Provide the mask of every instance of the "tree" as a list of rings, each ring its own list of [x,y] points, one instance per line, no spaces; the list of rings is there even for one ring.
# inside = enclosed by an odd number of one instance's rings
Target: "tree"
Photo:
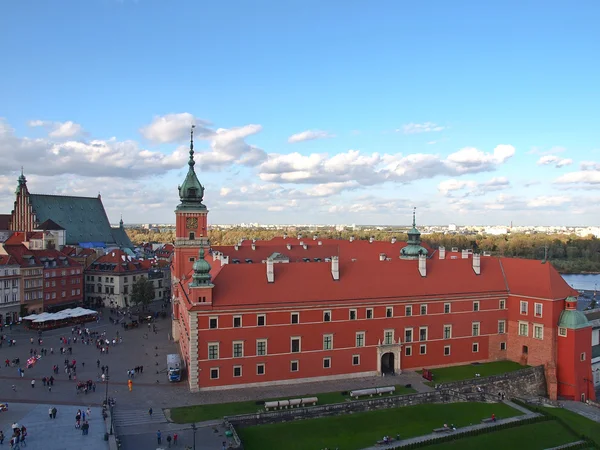
[[[145,309],[148,304],[154,299],[154,287],[153,282],[144,277],[140,277],[133,285],[131,300],[133,304],[142,306],[142,309]]]

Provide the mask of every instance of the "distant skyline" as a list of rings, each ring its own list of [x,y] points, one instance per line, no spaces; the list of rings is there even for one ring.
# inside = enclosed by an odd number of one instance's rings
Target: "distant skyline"
[[[401,1],[298,1],[212,2],[145,0],[50,1],[0,2],[0,50],[4,69],[0,73],[0,213],[10,213],[21,166],[33,193],[91,196],[101,194],[111,222],[140,223],[173,223],[178,188],[187,170],[190,125],[195,124],[196,170],[204,186],[210,223],[317,224],[409,224],[414,205],[419,224],[595,226],[600,216],[600,88],[600,63],[598,57],[600,3],[589,0],[573,5],[559,2]]]

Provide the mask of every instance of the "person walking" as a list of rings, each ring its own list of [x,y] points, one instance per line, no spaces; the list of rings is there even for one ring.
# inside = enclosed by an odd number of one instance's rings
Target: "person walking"
[[[4,445],[3,444],[5,437],[3,431],[0,430],[0,445]]]
[[[161,445],[162,441],[162,435],[159,429],[156,434],[157,438],[157,444],[160,445]]]
[[[31,387],[34,388],[35,386],[35,379],[32,379],[31,382]]]
[[[173,442],[174,446],[177,446],[178,440],[178,434],[176,433],[174,433],[173,438]]]
[[[171,446],[171,444],[172,438],[170,434],[168,434],[166,439],[168,444],[169,449]]]
[[[55,419],[56,419],[57,412],[57,408],[55,407],[53,407],[52,410],[52,418]]]
[[[151,407],[148,411],[150,418],[152,418],[153,410]]]
[[[49,418],[52,419],[53,417],[53,409],[51,406],[48,411],[49,415]]]

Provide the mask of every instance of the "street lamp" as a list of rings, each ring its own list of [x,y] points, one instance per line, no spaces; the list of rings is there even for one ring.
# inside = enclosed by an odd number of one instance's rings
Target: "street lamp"
[[[193,434],[193,450],[196,450],[196,434],[197,428],[195,423],[192,423],[191,428],[192,426]]]

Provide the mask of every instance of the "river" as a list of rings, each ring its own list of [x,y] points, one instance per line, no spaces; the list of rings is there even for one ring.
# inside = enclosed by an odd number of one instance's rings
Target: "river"
[[[600,274],[563,274],[562,277],[569,285],[575,289],[580,290],[588,290],[592,291],[597,289],[600,285]]]

